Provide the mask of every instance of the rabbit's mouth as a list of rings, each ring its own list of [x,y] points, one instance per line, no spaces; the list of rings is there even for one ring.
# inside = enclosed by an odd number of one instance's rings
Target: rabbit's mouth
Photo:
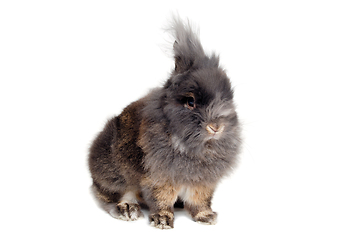
[[[221,138],[222,134],[223,133],[225,129],[225,125],[223,124],[209,123],[205,128],[207,132],[207,135],[205,139],[206,141],[213,140],[217,140]]]

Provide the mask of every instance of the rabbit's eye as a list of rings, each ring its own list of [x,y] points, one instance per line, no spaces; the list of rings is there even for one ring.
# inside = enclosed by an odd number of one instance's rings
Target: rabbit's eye
[[[191,110],[195,108],[195,99],[192,97],[187,97],[186,100],[186,107],[187,107]]]

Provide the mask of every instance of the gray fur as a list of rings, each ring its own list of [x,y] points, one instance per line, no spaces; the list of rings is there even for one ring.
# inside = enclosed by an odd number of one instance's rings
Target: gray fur
[[[219,57],[214,54],[210,57],[206,56],[197,34],[194,30],[189,21],[185,24],[179,17],[174,17],[172,21],[172,25],[169,29],[175,40],[173,47],[174,55],[176,63],[179,59],[182,61],[182,65],[177,67],[182,69],[174,69],[179,71],[188,70],[192,66],[201,67],[199,66],[208,67],[218,67],[219,63]]]

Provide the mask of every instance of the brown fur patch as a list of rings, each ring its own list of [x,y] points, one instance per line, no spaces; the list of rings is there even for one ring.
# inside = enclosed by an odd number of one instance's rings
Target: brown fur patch
[[[141,183],[142,187],[147,189],[149,190],[149,194],[148,199],[150,196],[155,203],[155,206],[152,206],[159,210],[172,209],[173,206],[177,199],[178,193],[179,192],[177,188],[168,183],[162,183],[156,182],[152,180],[149,178],[143,178]]]
[[[202,212],[207,213],[211,212],[212,214],[211,206],[211,202],[215,186],[211,185],[209,186],[193,186],[182,191],[180,196],[180,198],[181,196],[185,203],[185,207],[189,212],[194,219],[195,219],[196,216]]]
[[[178,192],[175,188],[170,185],[165,185],[161,186],[160,186],[155,189],[154,194],[155,198],[161,203],[173,205],[175,202],[177,198]]]
[[[211,201],[215,186],[193,186],[186,188],[186,189],[184,193],[184,198],[183,200],[188,204],[197,206],[206,204],[210,202]]]

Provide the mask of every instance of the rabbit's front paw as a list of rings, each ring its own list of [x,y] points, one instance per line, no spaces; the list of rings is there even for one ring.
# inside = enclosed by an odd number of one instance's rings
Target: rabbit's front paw
[[[197,213],[195,217],[194,218],[195,221],[199,223],[211,225],[215,225],[217,221],[217,214],[216,212],[208,211],[204,211]]]
[[[160,229],[170,229],[174,227],[174,215],[172,212],[166,211],[160,211],[159,213],[155,213],[150,215],[150,218],[151,226],[153,226]]]

